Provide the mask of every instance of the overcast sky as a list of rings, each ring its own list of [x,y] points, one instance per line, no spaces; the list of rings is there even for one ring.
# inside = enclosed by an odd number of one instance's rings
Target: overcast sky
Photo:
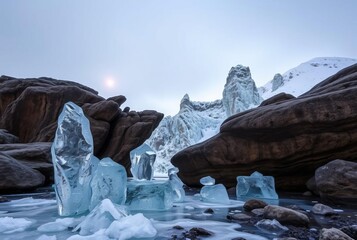
[[[134,110],[154,109],[172,115],[178,112],[180,100],[186,92],[192,100],[213,100],[221,98],[223,89],[229,69],[238,64],[249,66],[254,79],[259,87],[272,79],[275,73],[283,72],[315,57],[335,56],[357,58],[357,0],[351,0],[226,0],[129,0],[125,1],[53,0],[0,0],[0,75],[8,75],[18,77],[39,77],[44,76],[75,81],[96,89],[103,96],[125,95],[128,99],[124,106],[129,106]]]

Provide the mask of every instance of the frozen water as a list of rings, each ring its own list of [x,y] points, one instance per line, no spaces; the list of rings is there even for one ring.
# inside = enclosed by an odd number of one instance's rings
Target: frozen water
[[[109,199],[104,199],[95,207],[73,231],[77,231],[80,230],[80,235],[87,235],[92,234],[103,228],[108,228],[114,220],[118,220],[128,215],[128,211],[126,207],[115,204]]]
[[[141,180],[152,180],[154,171],[153,168],[154,163],[156,158],[156,154],[148,145],[144,143],[144,144],[135,149],[130,152],[131,165],[131,169],[130,169],[134,179]]]
[[[1,217],[0,220],[0,233],[4,233],[7,234],[24,231],[28,228],[33,224],[33,222],[27,219],[23,218],[4,217]]]
[[[201,177],[200,182],[201,184],[207,186],[216,184],[215,183],[215,179],[210,176],[207,176],[202,178]]]
[[[38,238],[35,240],[57,240],[57,237],[55,235],[51,236],[50,236],[43,234],[45,235],[42,235]]]
[[[42,225],[37,228],[38,231],[41,232],[56,232],[66,230],[70,227],[75,227],[77,222],[75,218],[60,218],[58,219],[57,219],[53,222],[49,222]]]
[[[282,233],[289,230],[288,228],[280,224],[280,222],[275,219],[272,220],[268,219],[264,219],[259,221],[254,225],[257,227],[261,230],[266,232],[268,233],[280,235]]]
[[[173,204],[173,197],[171,185],[170,181],[164,180],[141,181],[137,180],[132,180],[127,182],[127,196],[126,205],[128,205],[130,210],[161,210],[170,209]]]
[[[121,165],[115,162],[110,158],[105,158],[100,161],[96,170],[93,176],[91,183],[92,194],[91,201],[89,207],[90,210],[94,209],[102,200],[108,198],[113,202],[120,205],[125,203],[126,197],[126,190],[127,176],[125,168]]]
[[[264,176],[260,173],[259,172],[255,172],[249,176],[238,176],[237,179],[237,183],[236,192],[237,198],[241,198],[245,199],[254,198],[277,199],[278,199],[278,196],[275,190],[275,185],[274,178],[271,176]]]
[[[226,188],[222,184],[219,184],[215,185],[210,185],[204,186],[202,187],[200,192],[201,200],[205,202],[218,203],[227,204],[230,202]]]
[[[184,183],[181,180],[177,175],[178,171],[179,172],[178,168],[175,167],[168,170],[169,180],[172,188],[173,194],[173,201],[176,202],[183,202],[185,197],[185,191],[183,188]]]
[[[85,213],[88,209],[91,196],[90,182],[92,170],[93,140],[88,119],[85,116],[81,108],[73,103],[68,101],[64,106],[58,120],[58,125],[54,141],[51,149],[52,159],[54,167],[55,186],[59,215],[64,216],[70,216]]]

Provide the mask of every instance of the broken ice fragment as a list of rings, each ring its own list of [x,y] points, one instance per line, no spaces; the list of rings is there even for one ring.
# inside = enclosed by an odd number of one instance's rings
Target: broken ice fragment
[[[54,167],[55,189],[59,215],[64,216],[70,216],[83,213],[88,210],[91,193],[90,185],[91,175],[95,163],[92,163],[93,149],[93,140],[88,119],[85,116],[81,108],[72,102],[68,102],[64,106],[58,120],[58,125],[54,141],[51,148],[52,159]]]
[[[215,179],[210,176],[207,176],[202,178],[201,177],[200,182],[201,184],[207,186],[216,184],[215,183]]]
[[[144,144],[135,149],[130,152],[131,165],[131,169],[130,169],[134,179],[141,180],[152,180],[154,171],[153,170],[153,166],[156,158],[156,154],[148,145],[144,143]]]
[[[237,183],[236,192],[237,198],[243,198],[245,199],[252,198],[278,199],[278,196],[275,190],[275,186],[274,179],[272,176],[264,176],[260,173],[259,172],[255,172],[249,176],[238,176],[237,179]]]
[[[178,168],[175,167],[168,170],[169,179],[173,193],[173,201],[176,202],[183,202],[185,197],[185,192],[183,188],[183,184],[184,185],[180,178],[177,175],[178,171],[179,172]]]
[[[103,199],[85,218],[73,231],[77,231],[80,230],[80,235],[88,235],[96,232],[100,229],[104,228],[108,228],[114,220],[118,220],[124,217],[128,216],[128,211],[126,207],[115,204],[109,199]]]
[[[264,219],[259,221],[254,225],[257,227],[261,230],[268,233],[272,234],[276,234],[279,235],[284,232],[289,230],[288,228],[280,224],[280,222],[275,219],[272,220],[268,219]]]
[[[103,158],[98,164],[98,166],[93,176],[91,183],[92,195],[89,207],[90,211],[91,210],[104,199],[107,198],[113,202],[120,205],[125,203],[126,197],[126,192],[127,176],[125,168],[121,165],[115,162],[110,158]]]
[[[145,181],[131,180],[133,181],[128,181],[127,186],[127,196],[126,205],[128,205],[130,210],[163,210],[170,209],[173,204],[173,197],[171,185],[169,181],[155,180],[149,181]]]
[[[201,201],[205,202],[216,203],[228,204],[230,203],[227,191],[223,184],[219,184],[215,185],[211,185],[203,186],[200,192],[201,200]]]

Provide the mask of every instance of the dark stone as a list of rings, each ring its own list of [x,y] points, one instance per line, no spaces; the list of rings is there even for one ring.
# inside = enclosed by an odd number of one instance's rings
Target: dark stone
[[[215,211],[211,208],[209,208],[205,210],[204,213],[209,214],[213,214],[214,212]]]
[[[172,227],[174,228],[172,229],[180,230],[184,230],[184,228],[182,226],[176,225]]]
[[[231,220],[244,221],[249,221],[252,217],[248,215],[241,213],[237,213],[235,214],[227,215],[227,219]]]
[[[352,225],[348,226],[345,226],[340,229],[343,232],[349,236],[354,239],[357,239],[357,225]]]
[[[205,176],[212,176],[218,183],[222,183],[228,188],[236,185],[236,176],[247,176],[256,170],[265,175],[274,176],[277,190],[300,191],[306,191],[305,183],[313,176],[316,169],[332,160],[339,158],[353,161],[357,161],[357,63],[342,70],[319,84],[306,93],[296,98],[284,98],[284,101],[274,101],[270,103],[232,116],[225,120],[221,126],[220,131],[217,135],[203,142],[187,148],[174,155],[170,162],[180,169],[179,176],[186,185],[200,187],[199,180]]]
[[[353,240],[352,238],[340,230],[335,228],[330,228],[328,229],[324,228],[320,231],[319,240]]]
[[[294,210],[287,208],[279,206],[278,206],[269,205],[264,208],[264,218],[271,219],[275,219],[284,225],[284,224],[296,226],[300,226],[307,227],[309,224],[309,218],[304,214]]]
[[[0,144],[1,144],[18,143],[19,141],[18,137],[13,135],[10,133],[5,129],[0,129]]]
[[[265,208],[263,207],[267,206],[267,203],[261,200],[255,199],[251,199],[247,201],[246,201],[243,206],[244,210],[248,211],[249,212],[253,210],[254,209],[261,208]]]

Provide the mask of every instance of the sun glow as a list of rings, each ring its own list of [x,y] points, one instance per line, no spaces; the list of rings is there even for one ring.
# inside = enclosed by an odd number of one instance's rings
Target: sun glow
[[[116,83],[117,82],[113,79],[115,78],[109,77],[105,79],[104,83],[106,88],[109,89],[113,89],[115,87]]]

